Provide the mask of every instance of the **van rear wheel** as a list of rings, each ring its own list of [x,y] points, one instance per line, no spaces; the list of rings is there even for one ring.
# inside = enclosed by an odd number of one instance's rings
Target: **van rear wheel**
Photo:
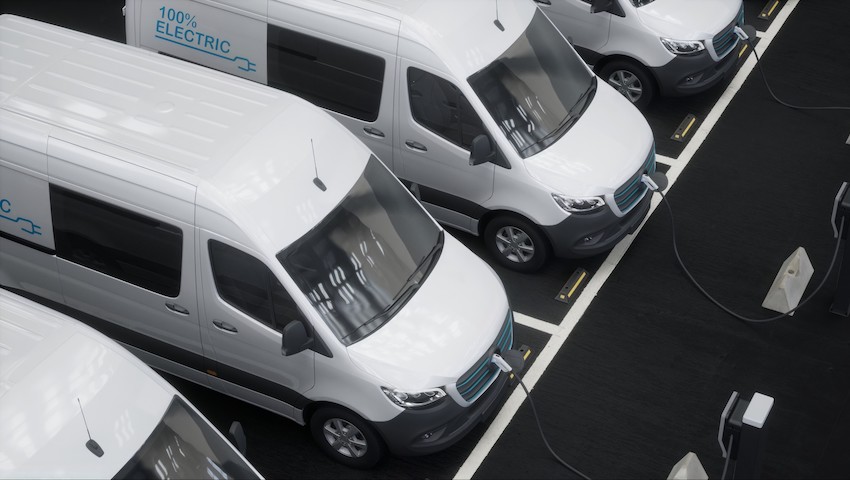
[[[656,95],[656,87],[653,79],[644,67],[632,61],[622,60],[615,60],[604,65],[599,72],[599,76],[607,82],[636,106],[641,109],[647,106],[653,100]]]
[[[377,464],[384,455],[385,448],[382,439],[368,423],[357,415],[344,409],[336,407],[322,407],[312,415],[310,422],[310,429],[314,439],[325,453],[338,462],[354,468],[370,468]]]
[[[517,216],[503,215],[492,219],[487,225],[484,232],[484,240],[487,248],[498,263],[512,270],[526,273],[533,272],[541,268],[548,260],[550,256],[550,250],[547,240],[538,228],[530,222]]]

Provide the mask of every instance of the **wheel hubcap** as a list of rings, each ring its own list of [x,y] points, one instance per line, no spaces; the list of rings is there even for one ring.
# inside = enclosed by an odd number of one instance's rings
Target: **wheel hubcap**
[[[619,70],[612,72],[608,79],[608,83],[633,103],[639,100],[642,94],[642,85],[638,77],[631,72],[626,70]]]
[[[365,437],[361,431],[354,425],[342,419],[334,418],[326,421],[323,427],[324,437],[330,446],[337,452],[347,457],[354,458],[359,458],[366,454],[367,448],[367,442]]]
[[[505,226],[498,230],[496,234],[496,245],[500,253],[512,262],[523,263],[530,261],[534,255],[535,249],[533,242],[526,232],[516,227],[510,226]]]

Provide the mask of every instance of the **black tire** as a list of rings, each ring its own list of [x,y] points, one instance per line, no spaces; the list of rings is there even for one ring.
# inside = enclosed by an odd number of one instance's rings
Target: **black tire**
[[[654,80],[645,68],[636,62],[627,60],[613,60],[602,67],[599,72],[599,76],[633,103],[639,110],[650,104],[657,94],[657,88]]]
[[[374,467],[383,457],[386,449],[382,440],[371,425],[356,414],[344,409],[330,406],[331,407],[320,407],[310,418],[310,429],[314,439],[325,453],[336,461],[351,467],[364,469]]]
[[[484,241],[488,250],[498,263],[512,270],[525,273],[537,271],[550,259],[550,248],[548,242],[537,226],[526,220],[516,216],[502,215],[491,220],[487,225],[484,232]]]

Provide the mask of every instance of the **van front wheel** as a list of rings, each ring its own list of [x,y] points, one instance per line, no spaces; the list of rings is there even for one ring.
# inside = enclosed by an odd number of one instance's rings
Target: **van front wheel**
[[[629,100],[637,107],[642,109],[648,105],[652,101],[656,94],[656,89],[654,81],[645,68],[633,61],[619,60],[615,60],[604,65],[599,72],[599,77],[603,79]]]
[[[484,241],[492,256],[502,265],[512,270],[527,273],[540,269],[547,261],[550,255],[548,243],[538,227],[523,219],[515,216],[504,215],[495,218],[488,223],[484,232]]]
[[[310,420],[310,428],[313,438],[324,452],[338,462],[354,468],[371,468],[383,457],[385,448],[382,440],[372,427],[364,420],[355,414],[343,409],[335,407],[322,407],[313,414]]]

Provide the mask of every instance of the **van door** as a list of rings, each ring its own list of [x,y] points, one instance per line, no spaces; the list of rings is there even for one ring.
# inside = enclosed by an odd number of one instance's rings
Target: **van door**
[[[478,135],[486,132],[479,117],[460,90],[452,83],[426,67],[406,59],[401,59],[402,70],[399,89],[399,135],[395,151],[402,164],[395,173],[407,183],[438,220],[470,231],[470,220],[477,220],[484,213],[481,205],[492,196],[494,188],[494,164],[490,162],[470,167],[469,158],[472,140]]]
[[[393,169],[392,143],[398,21],[369,11],[368,21],[381,27],[365,26],[346,18],[340,18],[341,13],[335,10],[325,13],[280,2],[270,2],[268,14],[268,85],[293,93],[325,109],[369,147],[389,168]],[[350,42],[347,38],[363,40],[358,43]]]
[[[595,52],[600,52],[608,42],[611,18],[611,14],[607,12],[591,13],[590,8],[591,0],[558,0],[544,1],[536,0],[542,11],[549,17],[565,38],[584,56],[582,49],[586,49]]]
[[[147,188],[143,185],[153,178],[153,184],[160,177],[149,170],[73,144],[51,138],[48,143],[48,169],[50,177],[50,199],[58,268],[66,305],[106,321],[92,325],[118,340],[197,371],[203,371],[203,357],[199,331],[194,262],[195,239],[192,219],[194,187],[172,179],[168,182],[158,182],[168,193]],[[130,181],[121,180],[113,174],[120,167]]]
[[[262,401],[253,400],[257,393],[271,397],[297,408],[303,407],[306,403],[302,394],[314,385],[314,351],[308,350],[289,356],[283,356],[281,350],[283,329],[291,320],[301,320],[310,332],[309,322],[305,319],[292,299],[272,272],[263,262],[240,245],[204,230],[199,230],[200,243],[199,260],[201,267],[201,286],[205,313],[202,326],[206,354],[216,375],[227,382],[226,386],[233,395],[266,406]],[[293,418],[292,411],[282,413]]]

